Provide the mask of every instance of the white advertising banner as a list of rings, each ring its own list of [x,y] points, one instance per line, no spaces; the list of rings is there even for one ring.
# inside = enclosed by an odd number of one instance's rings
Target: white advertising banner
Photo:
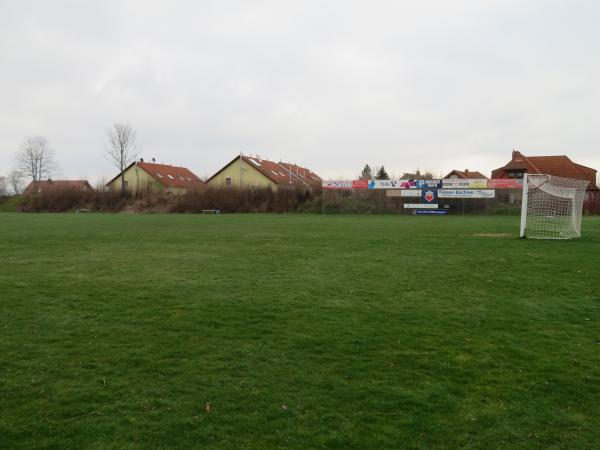
[[[352,189],[353,184],[352,180],[323,180],[322,183],[322,188],[325,189],[337,189],[348,190]]]
[[[488,186],[488,179],[442,179],[442,187],[445,189],[486,189]]]
[[[438,204],[411,204],[407,203],[403,205],[404,208],[411,209],[436,209],[438,208]]]
[[[408,183],[408,180],[369,180],[369,189],[401,189],[403,185]]]
[[[439,189],[438,192],[438,198],[459,198],[464,199],[469,198],[476,199],[495,198],[495,190],[491,189]]]
[[[411,190],[402,190],[400,191],[401,197],[421,197],[421,190],[419,189],[413,189]]]

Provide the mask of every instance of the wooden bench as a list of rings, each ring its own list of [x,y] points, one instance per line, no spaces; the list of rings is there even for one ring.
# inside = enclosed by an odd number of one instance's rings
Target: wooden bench
[[[202,210],[202,213],[205,214],[220,214],[220,210],[218,209],[205,209],[207,210]]]

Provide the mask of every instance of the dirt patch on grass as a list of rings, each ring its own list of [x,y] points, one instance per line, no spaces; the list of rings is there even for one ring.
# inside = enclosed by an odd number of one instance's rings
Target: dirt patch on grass
[[[510,233],[475,233],[477,234],[473,234],[473,236],[480,237],[488,237],[495,238],[508,237],[512,237],[514,236]]]

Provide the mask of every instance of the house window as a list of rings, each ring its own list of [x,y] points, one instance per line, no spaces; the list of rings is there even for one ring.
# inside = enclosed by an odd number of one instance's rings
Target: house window
[[[231,185],[232,181],[230,177],[227,177],[225,181],[226,185]]]

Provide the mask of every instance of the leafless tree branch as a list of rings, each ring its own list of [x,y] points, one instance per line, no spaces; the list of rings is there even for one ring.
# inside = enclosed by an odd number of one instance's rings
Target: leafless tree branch
[[[23,189],[24,181],[24,176],[22,172],[17,170],[12,170],[14,171],[10,172],[7,178],[7,181],[15,195],[20,195]]]
[[[126,168],[138,158],[138,149],[136,143],[136,132],[130,125],[121,123],[115,123],[112,127],[107,130],[108,143],[107,154],[115,167],[119,170],[121,178],[121,183],[122,193],[125,194],[127,188],[124,181],[124,173]]]
[[[17,154],[17,161],[22,173],[27,175],[31,178],[34,185],[37,185],[41,179],[51,175],[56,168],[56,163],[54,157],[54,152],[48,145],[47,139],[42,136],[34,136],[26,138],[22,145],[20,150]]]

